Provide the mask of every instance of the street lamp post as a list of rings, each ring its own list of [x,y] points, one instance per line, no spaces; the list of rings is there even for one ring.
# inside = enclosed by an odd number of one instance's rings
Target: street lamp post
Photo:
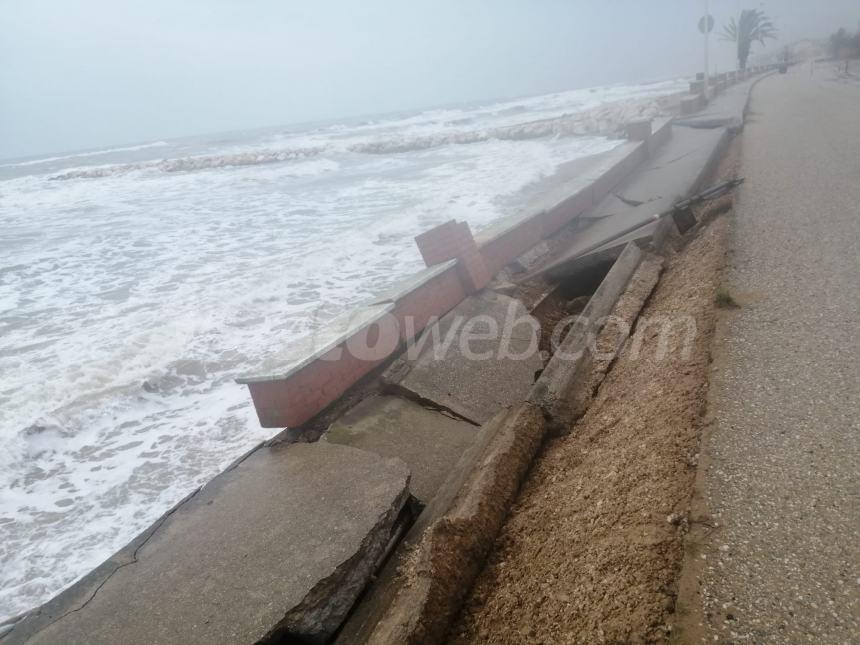
[[[709,21],[708,0],[704,0],[704,65],[704,93],[705,101],[709,100]]]

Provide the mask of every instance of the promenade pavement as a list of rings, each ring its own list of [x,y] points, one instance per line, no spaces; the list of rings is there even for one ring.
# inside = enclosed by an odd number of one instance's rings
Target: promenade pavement
[[[860,84],[837,76],[830,65],[811,74],[806,65],[763,79],[754,90],[743,138],[740,175],[747,177],[738,197],[726,284],[742,305],[728,316],[722,346],[717,349],[713,399],[715,426],[705,445],[704,497],[716,527],[710,533],[699,580],[707,642],[804,643],[849,643],[860,639],[860,477],[860,365],[857,336],[860,297]]]

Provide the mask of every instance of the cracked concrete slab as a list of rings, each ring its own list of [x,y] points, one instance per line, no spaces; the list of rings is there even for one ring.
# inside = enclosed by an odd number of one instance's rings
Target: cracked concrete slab
[[[544,366],[538,348],[540,325],[518,300],[487,290],[465,300],[424,333],[415,346],[394,362],[383,375],[383,381],[408,397],[432,403],[476,424],[486,423],[501,409],[523,401],[535,381],[535,373]]]
[[[329,641],[382,560],[398,518],[409,497],[409,471],[403,462],[345,446],[318,443],[314,444],[284,444],[258,449],[175,509],[145,535],[16,626],[3,640],[3,645],[23,643],[75,645],[256,643],[271,638],[297,636],[310,643]]]
[[[405,462],[411,471],[410,489],[414,496],[426,504],[431,500],[461,456],[474,442],[478,430],[477,426],[430,409],[408,400],[392,396],[381,396],[365,399],[333,424],[323,437],[325,441],[367,450],[385,457],[396,457]]]

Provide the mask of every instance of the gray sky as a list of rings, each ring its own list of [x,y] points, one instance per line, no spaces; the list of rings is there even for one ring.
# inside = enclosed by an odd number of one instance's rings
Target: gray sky
[[[421,107],[470,100],[531,94],[624,81],[645,80],[692,73],[700,68],[701,39],[695,26],[702,11],[703,0],[29,0],[0,0],[0,157],[31,155],[196,134]],[[827,35],[841,26],[854,30],[860,17],[859,0],[710,0],[718,26],[742,8],[762,6],[777,20],[782,42]],[[732,45],[716,41],[715,62],[725,70],[733,64]]]

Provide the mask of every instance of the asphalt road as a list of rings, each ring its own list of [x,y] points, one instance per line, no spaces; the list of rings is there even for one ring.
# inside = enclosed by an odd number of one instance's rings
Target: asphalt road
[[[716,426],[703,448],[711,463],[705,476],[704,496],[718,527],[712,532],[700,580],[709,642],[802,643],[860,643],[860,354],[858,338],[860,315],[860,84],[857,79],[837,78],[831,65],[820,65],[813,75],[807,65],[762,80],[752,94],[751,112],[742,139],[741,173],[748,180],[739,193],[725,283],[744,305],[729,317],[714,376]]]

